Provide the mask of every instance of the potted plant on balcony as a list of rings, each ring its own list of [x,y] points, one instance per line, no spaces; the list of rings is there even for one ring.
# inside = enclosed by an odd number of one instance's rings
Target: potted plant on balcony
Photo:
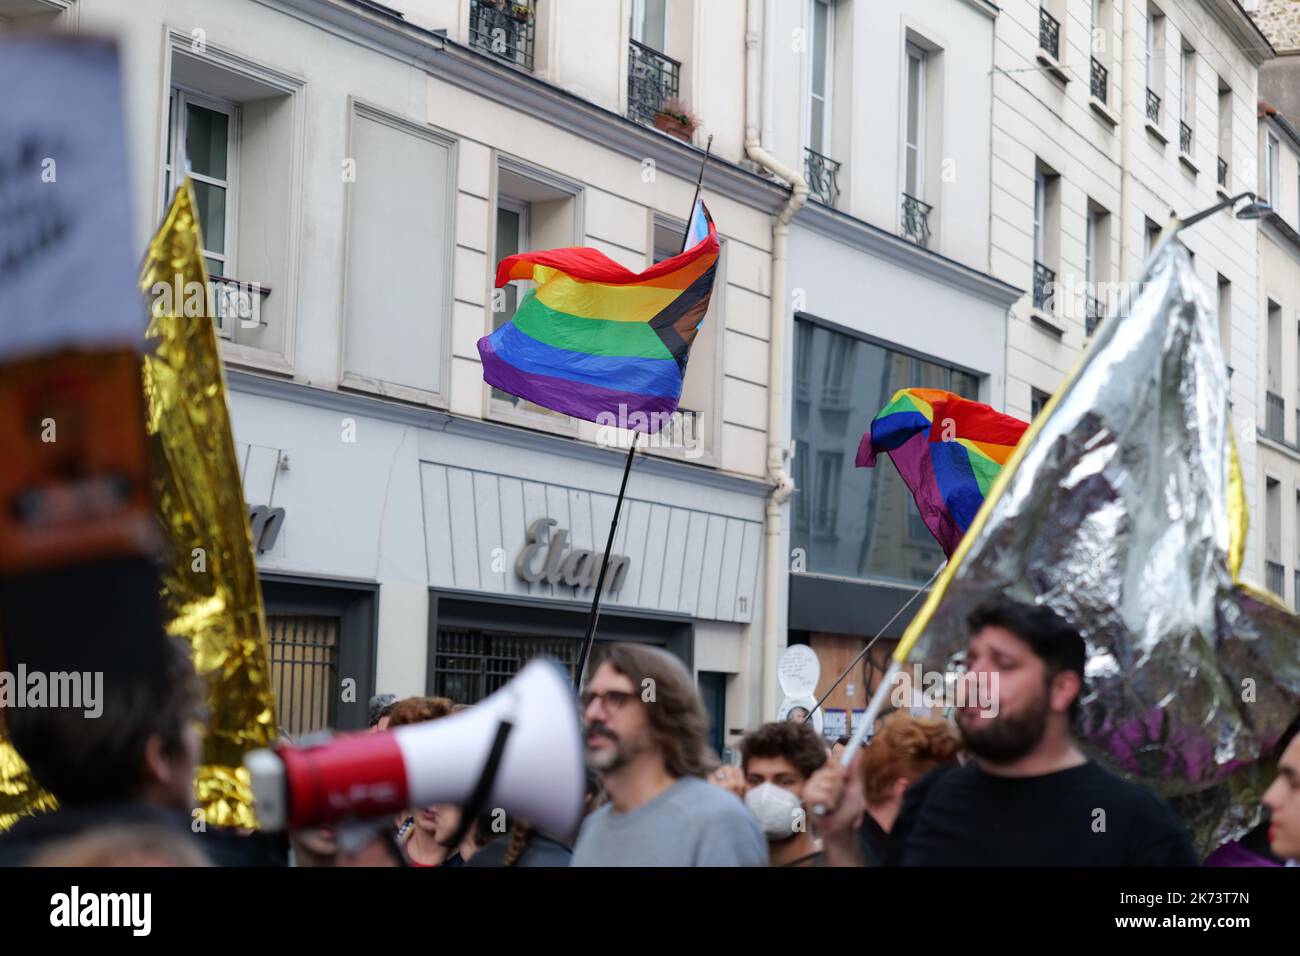
[[[530,4],[524,3],[509,3],[509,13],[512,18],[517,21],[523,23],[530,22],[533,18],[533,10]]]
[[[690,112],[689,107],[679,98],[671,97],[664,100],[654,116],[654,127],[685,142],[690,142],[694,132],[700,125],[700,119]]]

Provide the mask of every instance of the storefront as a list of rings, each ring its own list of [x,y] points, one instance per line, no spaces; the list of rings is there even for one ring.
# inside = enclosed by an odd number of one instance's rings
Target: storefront
[[[234,372],[230,377],[234,427],[266,600],[272,659],[282,726],[295,735],[325,726],[361,726],[371,693],[443,694],[469,704],[497,690],[530,658],[544,654],[574,668],[621,476],[623,452],[537,432]],[[759,688],[749,683],[761,660],[763,513],[767,486],[653,454],[639,455],[633,468],[607,575],[598,639],[652,642],[679,656],[697,675],[713,724],[713,744],[720,752],[758,720]]]

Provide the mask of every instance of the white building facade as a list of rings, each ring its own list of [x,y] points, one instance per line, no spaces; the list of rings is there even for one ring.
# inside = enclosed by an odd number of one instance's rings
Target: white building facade
[[[982,0],[804,0],[765,4],[762,139],[785,165],[801,171],[810,191],[790,230],[789,293],[792,307],[788,413],[796,491],[790,517],[790,640],[810,643],[822,661],[820,694],[883,627],[884,638],[826,702],[826,736],[847,731],[911,614],[895,615],[936,572],[945,555],[917,515],[910,493],[887,460],[870,470],[854,467],[861,434],[896,390],[910,386],[941,387],[1004,409],[1006,398],[1006,311],[1022,290],[989,275],[990,133],[992,50],[998,7]]]
[[[1266,38],[1234,0],[1012,0],[998,16],[994,74],[992,244],[992,274],[1029,290],[1012,309],[1008,337],[1008,412],[1026,418],[1035,415],[1072,368],[1096,324],[1112,314],[1125,287],[1139,278],[1142,262],[1171,213],[1187,215],[1254,187],[1257,150],[1255,106],[1259,66],[1273,54]],[[1219,306],[1221,337],[1231,374],[1231,394],[1244,473],[1256,474],[1255,426],[1258,420],[1256,224],[1224,213],[1195,226],[1180,237],[1193,254],[1195,271]],[[1256,531],[1248,539],[1244,573],[1254,581],[1263,578],[1256,482],[1247,482],[1247,498]]]
[[[370,693],[443,693],[469,703],[493,691],[537,653],[575,661],[622,471],[628,433],[558,416],[486,387],[475,342],[509,317],[520,291],[491,292],[497,259],[527,249],[589,244],[634,271],[678,252],[708,134],[715,136],[703,191],[723,243],[711,307],[689,363],[680,419],[635,461],[613,552],[619,558],[602,609],[599,638],[649,641],[678,653],[696,672],[720,751],[775,705],[773,665],[784,639],[782,595],[770,593],[765,563],[771,495],[768,389],[772,222],[790,190],[744,165],[744,3],[560,0],[542,5],[433,0],[4,0],[0,17],[117,37],[124,67],[137,239],[142,250],[187,162],[196,185],[210,273],[258,297],[258,317],[220,321],[234,429],[259,552],[282,723],[295,734],[323,726],[359,726]],[[675,95],[704,121],[688,142],[654,128],[656,110]]]

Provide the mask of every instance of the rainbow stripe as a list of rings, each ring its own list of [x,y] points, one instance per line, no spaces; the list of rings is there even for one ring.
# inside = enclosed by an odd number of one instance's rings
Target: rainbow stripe
[[[685,252],[634,274],[593,248],[568,248],[515,255],[500,261],[495,279],[498,288],[513,280],[532,280],[536,284],[519,305],[512,320],[477,342],[487,383],[538,405],[583,419],[651,433],[658,431],[677,407],[691,345],[707,310],[714,282],[719,246],[715,227],[702,202],[696,202],[687,236],[697,238]]]
[[[897,391],[891,400],[873,419],[869,429],[862,437],[855,462],[858,467],[873,467],[878,453],[887,453],[912,493],[924,522],[950,557],[984,501],[987,492],[1029,424],[942,389],[908,388]]]

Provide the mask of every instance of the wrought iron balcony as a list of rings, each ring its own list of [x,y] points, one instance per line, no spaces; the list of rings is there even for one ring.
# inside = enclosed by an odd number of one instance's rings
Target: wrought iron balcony
[[[652,48],[635,41],[629,41],[628,117],[646,125],[653,125],[655,115],[667,99],[679,97],[681,63]]]
[[[1182,153],[1190,156],[1192,149],[1192,129],[1186,122],[1180,121],[1179,127],[1180,131],[1180,149]]]
[[[928,224],[928,214],[934,207],[905,193],[902,196],[902,235],[906,238],[923,247],[928,247],[931,233]]]
[[[1052,312],[1054,308],[1054,292],[1055,272],[1042,263],[1034,261],[1033,288],[1033,303],[1034,307],[1045,312]]]
[[[1085,328],[1086,336],[1092,336],[1105,315],[1104,305],[1095,296],[1085,296]]]
[[[1226,189],[1227,185],[1228,163],[1221,155],[1217,160],[1217,181],[1218,185]]]
[[[1160,121],[1160,110],[1161,98],[1152,90],[1148,88],[1146,91],[1146,118],[1153,123],[1158,125]]]
[[[805,175],[811,195],[826,205],[834,206],[840,193],[837,181],[837,176],[842,164],[809,148],[805,148]]]
[[[1266,577],[1265,584],[1268,589],[1280,597],[1284,596],[1284,565],[1270,560],[1265,560]]]
[[[1268,390],[1266,397],[1265,434],[1269,437],[1278,441],[1284,441],[1284,425],[1285,407],[1284,398]]]
[[[1108,80],[1108,71],[1095,57],[1091,59],[1090,88],[1091,95],[1099,100],[1104,106],[1107,102]]]
[[[470,22],[469,35],[471,47],[532,71],[534,64],[535,28],[535,10],[532,2],[512,2],[508,0],[470,0]]]
[[[1059,21],[1040,5],[1039,42],[1040,48],[1047,52],[1054,59],[1059,59],[1059,34],[1060,26]]]

